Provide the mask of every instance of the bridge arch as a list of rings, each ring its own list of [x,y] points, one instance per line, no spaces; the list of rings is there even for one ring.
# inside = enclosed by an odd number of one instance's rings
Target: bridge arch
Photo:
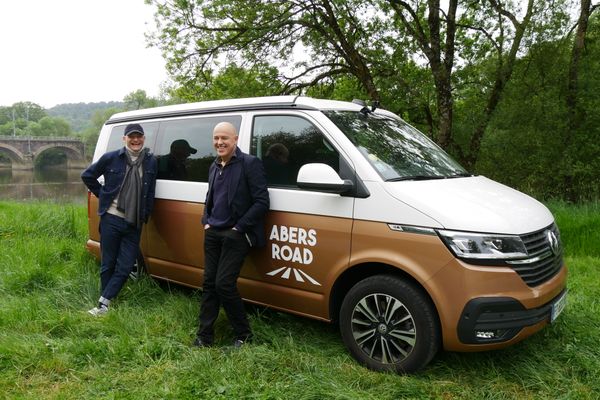
[[[32,153],[32,161],[34,166],[39,157],[45,152],[51,150],[61,150],[65,153],[67,160],[67,168],[85,168],[87,164],[83,154],[82,155],[81,150],[74,145],[68,144],[46,144],[37,148]]]
[[[55,148],[64,152],[67,159],[67,168],[82,169],[86,167],[87,163],[85,157],[85,148],[84,144],[81,140],[71,137],[44,137],[0,136],[0,153],[9,158],[11,162],[11,168],[16,169],[33,169],[35,165],[35,160],[42,154],[50,149]]]
[[[8,157],[11,162],[11,167],[17,169],[23,169],[27,167],[27,165],[31,160],[22,152],[17,148],[9,144],[0,142],[0,153]]]

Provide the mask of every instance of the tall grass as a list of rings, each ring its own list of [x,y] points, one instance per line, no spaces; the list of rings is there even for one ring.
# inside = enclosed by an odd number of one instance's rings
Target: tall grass
[[[554,215],[562,235],[565,238],[564,243],[566,253],[571,256],[587,256],[600,257],[600,202],[594,202],[581,205],[575,206],[562,202],[553,202],[548,205]]]
[[[97,262],[85,252],[86,217],[84,207],[37,203],[23,204],[0,202],[0,398],[63,399],[405,399],[596,399],[600,390],[598,375],[600,368],[600,286],[596,233],[587,228],[598,219],[597,205],[574,207],[561,204],[551,206],[556,215],[567,253],[570,295],[568,307],[555,324],[523,342],[504,350],[481,353],[457,353],[441,352],[425,370],[414,376],[402,376],[369,371],[356,363],[344,348],[334,326],[258,307],[250,307],[250,319],[257,338],[256,343],[238,352],[227,349],[231,334],[224,315],[217,321],[217,348],[195,349],[190,346],[196,328],[199,295],[196,291],[158,283],[146,277],[126,285],[111,312],[103,318],[93,318],[86,313],[98,297]]]

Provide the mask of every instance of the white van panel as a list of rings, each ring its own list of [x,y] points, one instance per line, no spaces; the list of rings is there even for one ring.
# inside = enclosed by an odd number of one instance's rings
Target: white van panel
[[[177,181],[165,180],[157,180],[155,194],[155,198],[159,199],[163,199],[203,203],[205,202],[208,187],[208,183],[200,182]]]
[[[336,194],[332,194],[317,192],[311,192],[299,190],[292,190],[273,188],[269,188],[270,200],[270,210],[277,211],[307,214],[346,218],[352,218],[352,211],[354,198],[341,196]],[[157,180],[155,198],[162,199],[201,203],[205,202],[208,187],[208,183],[181,181]]]
[[[96,162],[107,150],[108,143],[112,126],[107,125],[103,125],[99,134],[95,149],[93,158],[93,162]]]
[[[355,209],[354,213],[355,219],[410,225],[423,227],[440,228],[444,227],[441,223],[420,211],[415,206],[407,204],[395,198],[383,189],[383,183],[370,181],[363,181],[371,195],[366,198],[357,198],[355,204]]]
[[[522,193],[482,176],[436,180],[391,182],[383,183],[385,189],[393,196],[402,202],[417,208],[442,224],[444,228],[457,230],[492,233],[523,234],[532,232],[546,227],[553,222],[553,217],[546,207],[536,200]]]
[[[351,197],[343,197],[337,194],[284,189],[273,188],[269,188],[270,202],[270,211],[281,211],[285,212],[327,216],[331,217],[352,218],[352,210],[355,199]]]

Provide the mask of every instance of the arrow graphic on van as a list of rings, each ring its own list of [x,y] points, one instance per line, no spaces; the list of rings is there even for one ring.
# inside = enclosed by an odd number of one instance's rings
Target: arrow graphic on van
[[[267,273],[267,275],[271,276],[275,276],[283,272],[280,277],[284,279],[289,279],[292,271],[293,271],[295,279],[299,282],[305,282],[304,278],[314,285],[320,286],[322,285],[302,270],[294,268],[288,267],[282,267]]]

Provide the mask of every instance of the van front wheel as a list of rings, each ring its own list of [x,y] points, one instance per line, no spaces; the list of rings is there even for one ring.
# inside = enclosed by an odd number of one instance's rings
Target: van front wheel
[[[341,308],[339,321],[342,339],[354,358],[371,369],[382,371],[393,371],[401,373],[413,372],[424,367],[438,351],[440,343],[440,331],[435,311],[429,299],[413,284],[394,276],[386,275],[377,275],[365,279],[356,284],[346,295]]]

